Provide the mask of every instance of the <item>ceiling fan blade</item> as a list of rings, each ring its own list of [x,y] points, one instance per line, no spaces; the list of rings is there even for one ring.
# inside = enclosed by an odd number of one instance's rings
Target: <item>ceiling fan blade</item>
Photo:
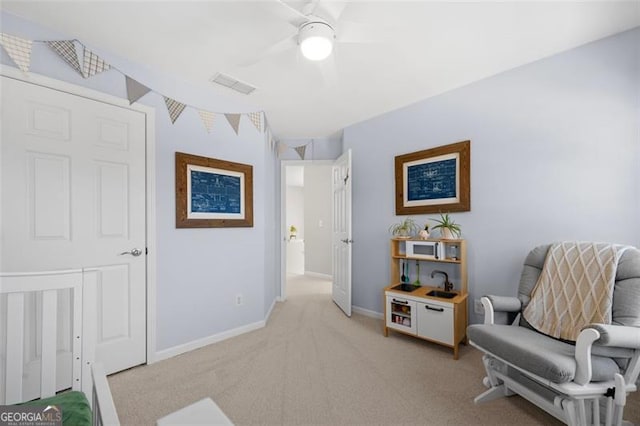
[[[317,10],[313,13],[330,21],[331,21],[335,24],[339,21],[340,17],[347,6],[347,2],[333,1],[322,1],[317,6]]]
[[[276,13],[281,19],[286,21],[298,29],[303,23],[309,22],[309,18],[304,14],[286,3],[282,0],[276,0],[282,7],[277,8]]]
[[[271,56],[277,55],[297,46],[297,33],[279,41],[267,48],[260,52],[257,56],[242,62],[237,65],[240,67],[249,67],[258,63],[262,61]]]
[[[344,43],[373,43],[382,42],[389,39],[387,37],[393,33],[393,29],[387,26],[367,24],[353,21],[342,21],[339,26],[336,32],[336,37],[339,42]]]
[[[338,78],[338,72],[336,58],[336,50],[337,46],[334,46],[334,50],[330,56],[318,64],[319,66],[323,81],[325,87],[330,87],[336,85]]]

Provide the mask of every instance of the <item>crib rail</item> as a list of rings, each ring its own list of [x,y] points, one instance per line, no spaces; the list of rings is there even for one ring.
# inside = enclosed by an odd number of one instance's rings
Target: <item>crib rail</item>
[[[0,273],[0,294],[7,294],[6,318],[0,319],[6,323],[6,354],[4,361],[5,383],[3,404],[9,405],[23,401],[24,347],[25,325],[25,296],[30,293],[41,293],[42,299],[39,324],[41,328],[40,399],[52,396],[56,394],[57,354],[57,313],[58,290],[71,290],[71,308],[73,312],[71,323],[72,340],[71,344],[72,360],[72,389],[81,391],[82,383],[82,294],[83,274],[82,270],[56,271],[28,273]]]

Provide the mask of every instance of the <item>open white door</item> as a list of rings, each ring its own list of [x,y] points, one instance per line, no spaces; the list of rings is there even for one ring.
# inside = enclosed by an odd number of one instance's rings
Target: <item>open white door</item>
[[[333,212],[332,247],[332,268],[333,276],[332,297],[334,301],[344,312],[347,316],[351,316],[351,287],[352,283],[351,268],[352,250],[351,252],[352,238],[351,222],[352,200],[351,167],[351,150],[347,150],[335,161],[332,171]]]

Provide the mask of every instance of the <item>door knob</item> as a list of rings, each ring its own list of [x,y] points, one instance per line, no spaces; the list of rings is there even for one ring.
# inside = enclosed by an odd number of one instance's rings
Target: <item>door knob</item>
[[[125,255],[129,254],[135,257],[140,256],[142,253],[141,249],[135,248],[130,251],[126,251],[119,254],[121,255]]]
[[[342,239],[341,241],[344,243],[349,244],[349,243],[353,243],[353,240],[349,239]]]

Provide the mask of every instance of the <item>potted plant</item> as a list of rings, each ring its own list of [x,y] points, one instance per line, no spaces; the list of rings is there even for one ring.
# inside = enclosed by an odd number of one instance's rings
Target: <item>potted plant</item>
[[[401,238],[411,238],[412,235],[418,232],[419,228],[415,222],[412,218],[406,218],[401,222],[391,225],[388,231],[393,234],[394,237]]]
[[[459,224],[455,223],[448,213],[440,213],[440,218],[430,219],[431,220],[438,223],[431,228],[434,229],[439,229],[442,239],[452,239],[460,236],[461,232],[461,228]]]
[[[289,230],[290,232],[289,240],[290,239],[295,239],[297,235],[297,228],[293,225],[291,225]]]

